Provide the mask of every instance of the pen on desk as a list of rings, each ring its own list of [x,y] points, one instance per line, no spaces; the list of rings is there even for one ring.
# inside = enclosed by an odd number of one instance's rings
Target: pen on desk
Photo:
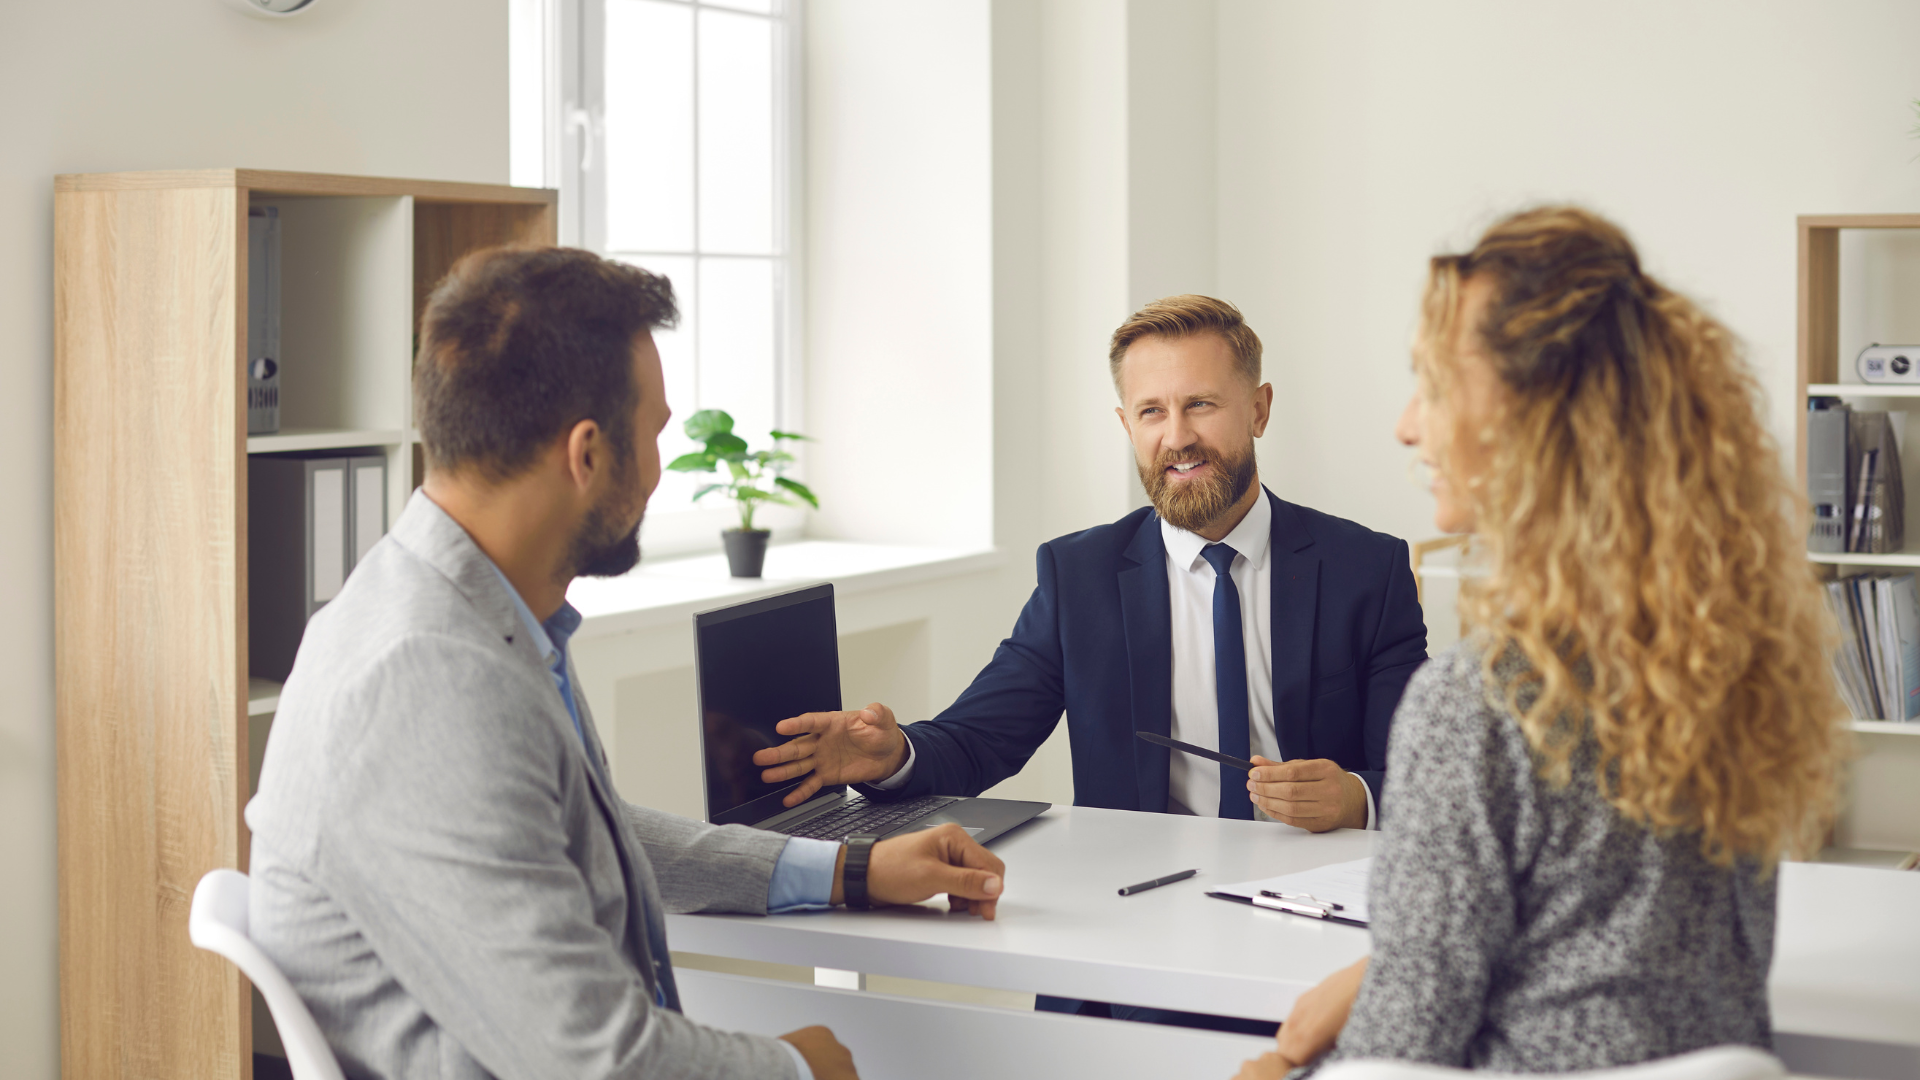
[[[1120,896],[1127,896],[1190,878],[1198,873],[1198,869],[1191,869],[1121,888],[1117,891]]]
[[[1262,889],[1259,895],[1275,899],[1302,902],[1323,907],[1335,911],[1344,911],[1346,906],[1337,902],[1319,899],[1310,894],[1298,893],[1288,893]]]

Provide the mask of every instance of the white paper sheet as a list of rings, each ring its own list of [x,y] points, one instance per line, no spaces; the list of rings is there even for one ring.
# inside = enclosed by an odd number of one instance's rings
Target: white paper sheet
[[[1318,900],[1342,905],[1342,909],[1332,912],[1336,917],[1361,923],[1368,922],[1367,894],[1372,858],[1333,864],[1302,872],[1218,887],[1210,892],[1236,896],[1251,900],[1264,890],[1292,894],[1307,894]]]

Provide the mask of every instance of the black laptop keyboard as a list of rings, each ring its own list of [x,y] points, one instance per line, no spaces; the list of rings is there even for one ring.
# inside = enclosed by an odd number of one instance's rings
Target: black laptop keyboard
[[[851,836],[890,832],[941,809],[957,800],[944,796],[924,796],[896,803],[882,803],[864,799],[852,801],[831,811],[802,821],[779,827],[778,831],[794,836],[839,841]]]

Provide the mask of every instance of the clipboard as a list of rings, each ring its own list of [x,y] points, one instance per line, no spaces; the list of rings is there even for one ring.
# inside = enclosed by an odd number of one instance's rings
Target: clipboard
[[[1339,912],[1330,912],[1324,915],[1316,915],[1292,906],[1275,906],[1263,903],[1255,898],[1245,897],[1219,891],[1209,891],[1204,895],[1266,910],[1272,910],[1304,918],[1356,927],[1364,929],[1369,927],[1369,922],[1347,917]]]
[[[1224,886],[1207,891],[1208,896],[1310,919],[1364,928],[1370,924],[1367,902],[1372,858],[1324,866],[1306,871]]]

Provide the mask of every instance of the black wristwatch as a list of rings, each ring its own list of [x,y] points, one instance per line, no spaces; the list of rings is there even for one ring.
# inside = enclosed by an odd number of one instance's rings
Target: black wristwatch
[[[870,908],[867,877],[871,850],[878,837],[869,835],[847,837],[845,843],[846,850],[842,873],[843,895],[845,906],[850,909],[865,910]]]

